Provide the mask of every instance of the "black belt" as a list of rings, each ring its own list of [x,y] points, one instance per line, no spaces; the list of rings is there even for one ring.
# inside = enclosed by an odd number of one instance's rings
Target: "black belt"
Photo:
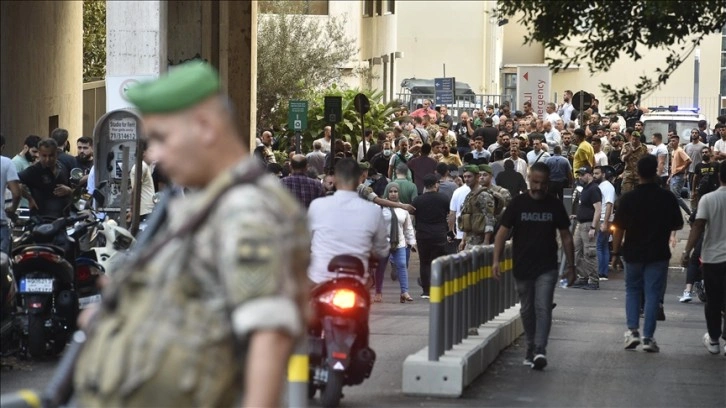
[[[578,219],[577,221],[582,224],[585,223],[590,223],[594,220],[593,219],[585,220]]]

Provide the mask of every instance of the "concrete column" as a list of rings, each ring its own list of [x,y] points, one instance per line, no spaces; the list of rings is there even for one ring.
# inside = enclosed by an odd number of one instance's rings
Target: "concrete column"
[[[137,79],[156,77],[167,70],[167,1],[149,0],[151,1],[107,1],[107,76],[106,80],[107,88],[107,111],[129,106],[118,96],[126,80],[133,77]]]
[[[253,147],[256,135],[256,115],[257,41],[257,1],[246,2],[238,1],[219,1],[219,70],[223,85],[231,98],[238,112],[239,126],[243,135],[248,132],[249,145]]]
[[[13,157],[21,148],[26,135],[32,134],[47,137],[54,127],[62,127],[69,131],[72,145],[75,150],[75,139],[82,136],[82,63],[83,59],[82,36],[82,1],[0,1],[0,129],[7,141],[5,155]]]
[[[167,36],[167,54],[170,64],[176,65],[181,62],[200,57],[204,59],[202,55],[202,1],[198,0],[190,0],[186,1],[178,0],[171,0],[167,2],[167,11],[168,15],[167,22],[168,31]]]

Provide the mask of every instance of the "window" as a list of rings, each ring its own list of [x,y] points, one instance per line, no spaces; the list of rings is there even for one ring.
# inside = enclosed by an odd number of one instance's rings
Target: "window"
[[[293,10],[288,12],[296,13],[307,15],[329,15],[329,0],[300,0],[302,1],[290,2],[295,6]],[[274,0],[264,0],[259,2],[259,12],[263,14],[275,14],[278,10],[278,6],[276,5]]]
[[[384,11],[384,14],[395,14],[395,0],[387,0],[386,3],[386,7]]]
[[[516,94],[517,90],[517,83],[516,85],[517,77],[517,73],[504,73],[504,80],[503,101],[511,101],[511,106],[513,112],[517,106]]]
[[[375,9],[376,15],[380,16],[381,15],[383,14],[383,0],[376,0],[375,3]]]
[[[364,0],[364,11],[363,15],[367,17],[370,17],[374,15],[374,0]]]

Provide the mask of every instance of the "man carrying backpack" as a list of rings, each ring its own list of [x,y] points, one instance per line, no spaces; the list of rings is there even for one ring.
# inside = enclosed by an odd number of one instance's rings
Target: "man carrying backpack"
[[[483,187],[480,183],[480,176],[479,167],[471,165],[465,167],[463,175],[464,182],[471,188],[471,192],[467,196],[464,202],[461,215],[458,221],[459,230],[463,231],[464,235],[458,250],[470,249],[474,246],[479,245],[486,245],[491,243],[496,223],[495,212],[496,202],[494,197],[488,189]],[[489,179],[488,182],[491,183],[491,173],[484,172],[484,177]]]

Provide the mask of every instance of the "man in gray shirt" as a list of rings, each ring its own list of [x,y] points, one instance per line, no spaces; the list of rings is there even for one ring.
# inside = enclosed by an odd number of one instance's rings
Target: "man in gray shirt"
[[[450,175],[449,170],[449,166],[444,163],[438,163],[436,168],[436,172],[439,177],[439,192],[445,194],[450,201],[452,197],[454,192],[458,187],[453,181]]]
[[[316,140],[313,144],[314,151],[307,154],[306,156],[307,162],[309,167],[314,168],[318,171],[318,174],[324,174],[325,157],[325,153],[321,151],[322,147],[322,143],[320,140]]]

